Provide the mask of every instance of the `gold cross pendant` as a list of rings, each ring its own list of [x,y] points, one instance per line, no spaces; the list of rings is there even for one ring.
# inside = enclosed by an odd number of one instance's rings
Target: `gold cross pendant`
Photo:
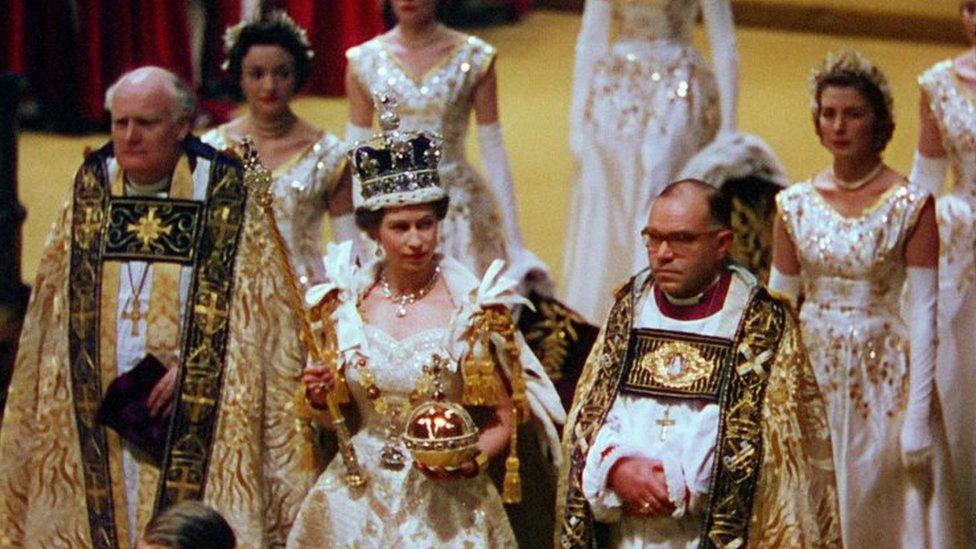
[[[141,301],[138,296],[135,296],[130,299],[131,307],[127,309],[123,308],[122,318],[131,321],[132,327],[131,325],[130,336],[137,336],[139,333],[139,324],[142,319],[146,317],[141,313]]]
[[[668,429],[677,423],[670,417],[670,405],[668,405],[665,410],[664,416],[654,422],[661,427],[660,438],[661,441],[666,441],[667,437]]]

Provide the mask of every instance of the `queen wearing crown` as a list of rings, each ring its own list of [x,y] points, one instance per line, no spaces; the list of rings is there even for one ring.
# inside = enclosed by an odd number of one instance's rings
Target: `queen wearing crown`
[[[325,310],[323,329],[332,334],[334,364],[310,364],[303,375],[310,408],[322,408],[325,392],[346,393],[362,421],[351,440],[363,477],[349,483],[344,460],[333,459],[306,498],[289,539],[288,547],[394,546],[497,547],[516,546],[503,504],[521,500],[520,465],[515,448],[536,445],[558,460],[556,424],[566,419],[552,384],[512,323],[510,308],[525,301],[511,291],[516,283],[500,276],[504,264],[496,260],[480,280],[458,263],[436,253],[440,224],[448,207],[448,198],[438,179],[441,139],[427,132],[401,132],[392,99],[382,99],[381,133],[349,153],[360,180],[354,195],[357,225],[379,246],[380,256],[359,268],[350,260],[352,242],[330,246],[324,262],[328,283],[311,288],[305,300],[313,310]],[[501,495],[485,471],[495,456],[505,462],[505,482]]]

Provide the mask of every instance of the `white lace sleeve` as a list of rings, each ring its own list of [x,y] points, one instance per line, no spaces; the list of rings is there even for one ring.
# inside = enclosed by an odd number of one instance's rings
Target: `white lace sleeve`
[[[739,74],[738,58],[730,0],[704,0],[702,4],[704,18],[708,34],[714,67],[713,68],[720,96],[721,121],[720,132],[737,131],[737,105]]]

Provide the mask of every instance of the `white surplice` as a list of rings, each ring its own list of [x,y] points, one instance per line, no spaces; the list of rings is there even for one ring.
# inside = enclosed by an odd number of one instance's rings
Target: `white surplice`
[[[706,504],[718,431],[719,407],[717,403],[703,399],[683,399],[629,395],[620,393],[615,401],[588,454],[583,476],[584,493],[598,521],[610,523],[613,547],[678,549],[697,547],[702,529],[702,507]],[[626,457],[638,457],[662,461],[670,498],[676,509],[670,518],[634,518],[622,512],[622,501],[615,491],[607,485],[607,475],[616,462]],[[733,339],[750,294],[750,288],[739,277],[733,277],[722,310],[703,319],[684,321],[667,317],[658,307],[649,287],[637,305],[636,328],[646,328]],[[663,438],[661,419],[674,421]]]

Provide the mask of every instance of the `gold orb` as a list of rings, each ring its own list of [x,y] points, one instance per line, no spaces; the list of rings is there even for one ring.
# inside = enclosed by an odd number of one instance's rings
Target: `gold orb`
[[[407,421],[403,438],[404,444],[411,453],[415,461],[432,468],[444,468],[457,467],[474,456],[477,452],[478,429],[468,412],[460,405],[450,402],[432,400],[424,403],[415,408]]]

